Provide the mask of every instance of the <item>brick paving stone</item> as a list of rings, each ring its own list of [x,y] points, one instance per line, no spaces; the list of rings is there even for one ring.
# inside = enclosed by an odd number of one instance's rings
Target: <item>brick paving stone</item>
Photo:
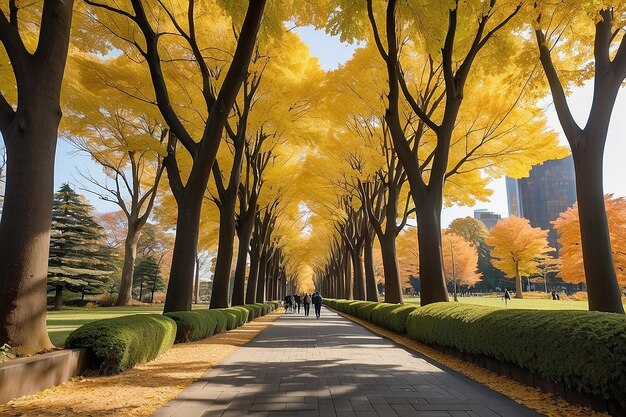
[[[328,417],[420,416],[425,417],[535,417],[539,414],[480,384],[372,333],[360,326],[324,308],[321,319],[294,314],[285,314],[248,344],[240,348],[212,369],[173,400],[159,409],[153,416],[160,417],[184,416],[189,417],[274,416],[293,417],[317,416]]]

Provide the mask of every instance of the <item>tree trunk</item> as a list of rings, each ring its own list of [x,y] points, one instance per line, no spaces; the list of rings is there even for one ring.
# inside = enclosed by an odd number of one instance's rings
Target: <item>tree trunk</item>
[[[246,304],[254,304],[256,301],[256,297],[260,264],[258,248],[253,245],[251,248],[250,257],[250,268],[247,287],[246,294]]]
[[[267,269],[267,254],[263,253],[260,258],[258,275],[257,286],[256,299],[256,303],[265,303],[265,285]]]
[[[200,299],[200,259],[197,253],[196,254],[195,272],[194,293],[194,304],[198,304]]]
[[[374,270],[373,251],[373,239],[372,235],[368,233],[365,240],[364,247],[364,257],[365,275],[367,296],[367,300],[370,301],[378,302],[378,291],[376,283],[376,279]]]
[[[20,354],[33,354],[53,347],[46,328],[47,272],[54,180],[54,163],[59,121],[61,117],[60,92],[67,56],[72,14],[73,0],[44,2],[41,22],[39,43],[35,53],[31,55],[20,49],[16,42],[6,44],[4,49],[11,48],[14,52],[12,65],[16,74],[19,103],[16,111],[3,105],[0,120],[0,127],[7,153],[5,196],[0,229],[0,345],[7,343]],[[14,30],[7,22],[5,30]]]
[[[238,234],[239,244],[239,248],[235,272],[232,302],[233,306],[245,304],[245,282],[246,268],[252,230],[254,225],[254,217],[249,215],[249,219],[245,219],[244,223],[242,223]]]
[[[589,309],[593,311],[611,312],[625,314],[621,298],[621,293],[617,280],[604,201],[603,180],[603,147],[593,146],[591,141],[586,141],[590,146],[579,148],[572,147],[576,176],[576,186],[578,202],[583,260],[587,286]]]
[[[519,271],[516,270],[515,279],[516,294],[515,298],[519,299],[523,299],[523,288],[521,276],[520,277]]]
[[[151,295],[150,304],[154,303],[153,302],[154,294],[155,291],[154,286],[151,291]]]
[[[170,273],[164,308],[164,313],[178,311],[190,311],[193,288],[193,281],[199,228],[200,214],[204,193],[204,188],[192,190],[195,192],[186,192],[178,205],[178,214],[176,232]]]
[[[267,0],[260,0],[249,3],[233,58],[217,97],[205,126],[205,134],[203,140],[199,143],[192,168],[187,182],[178,202],[178,217],[175,242],[164,312],[181,311],[189,311],[191,307],[195,258],[197,246],[200,215],[204,194],[219,148],[225,124],[245,78],[254,49],[265,6]],[[223,289],[223,280],[229,281],[228,276],[217,283],[213,283],[211,306],[228,304],[228,285]],[[166,164],[168,172],[175,167]],[[169,103],[159,103],[161,107],[169,106]],[[148,64],[154,67],[155,63],[149,60]],[[151,70],[153,78],[158,71]],[[179,177],[181,173],[175,172],[173,176]],[[217,302],[213,303],[214,296]],[[220,295],[214,295],[216,291]],[[224,304],[224,292],[226,300]]]
[[[63,306],[63,299],[62,297],[63,287],[59,285],[58,284],[55,288],[54,305],[54,309],[56,310],[60,310]]]
[[[344,266],[345,270],[344,275],[344,298],[349,300],[353,299],[352,287],[351,283],[352,277],[352,262],[350,257],[346,256]]]
[[[442,199],[441,192],[432,192],[432,189],[424,190],[417,206],[418,230],[419,263],[421,288],[421,292],[420,302],[422,306],[437,302],[447,302],[449,299],[444,272],[443,264],[441,232],[441,219]]]
[[[365,300],[366,296],[365,279],[363,267],[362,246],[356,246],[355,251],[351,254],[352,258],[354,279],[354,300]]]
[[[403,301],[398,262],[396,252],[395,233],[391,232],[391,236],[385,235],[379,237],[385,280],[385,303],[402,303]]]
[[[118,297],[116,302],[116,306],[126,306],[131,305],[132,295],[132,285],[137,249],[139,234],[132,222],[129,222],[128,230],[124,246],[124,260]]]
[[[57,103],[55,107],[50,103],[33,103],[27,110],[18,111],[13,122],[4,136],[7,154],[7,171],[3,210],[0,225],[0,315],[0,345],[6,343],[17,348],[20,354],[33,354],[53,347],[48,336],[46,325],[47,283],[47,270],[49,251],[54,180],[54,160],[60,111]],[[48,89],[41,86],[41,97],[46,96]]]
[[[143,279],[140,283],[140,285],[139,296],[138,301],[143,302]]]
[[[209,308],[229,308],[229,303],[230,278],[234,248],[235,224],[235,205],[236,193],[233,193],[223,200],[220,210],[220,218],[218,247],[211,299]]]

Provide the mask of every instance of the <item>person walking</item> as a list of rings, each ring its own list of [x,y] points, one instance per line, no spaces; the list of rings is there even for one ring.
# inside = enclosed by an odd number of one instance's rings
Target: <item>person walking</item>
[[[319,319],[321,314],[321,308],[323,301],[323,299],[319,292],[315,292],[314,296],[313,297],[313,302],[315,309],[316,318]]]
[[[298,315],[300,313],[300,309],[302,301],[301,295],[297,294],[293,297],[295,298],[295,302],[297,306],[297,311]]]
[[[508,289],[505,288],[504,297],[505,305],[507,305],[509,300],[511,299],[510,293],[509,293]]]
[[[311,295],[307,293],[304,296],[303,300],[304,314],[305,316],[309,316],[310,308],[310,306],[312,302]]]

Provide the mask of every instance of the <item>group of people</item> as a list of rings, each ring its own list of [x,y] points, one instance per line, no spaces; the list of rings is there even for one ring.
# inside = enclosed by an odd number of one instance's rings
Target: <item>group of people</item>
[[[288,312],[296,313],[300,313],[301,306],[303,306],[305,316],[309,316],[310,308],[311,304],[313,304],[315,313],[317,319],[319,319],[321,314],[321,307],[323,303],[323,299],[319,292],[316,292],[312,294],[306,293],[301,296],[300,294],[290,295],[285,296],[284,301],[285,307]]]

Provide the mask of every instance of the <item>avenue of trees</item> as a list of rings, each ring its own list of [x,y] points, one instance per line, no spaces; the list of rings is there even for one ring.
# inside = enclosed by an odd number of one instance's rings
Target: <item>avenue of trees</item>
[[[119,283],[115,283],[116,305],[129,305],[134,297],[146,299],[165,288],[164,312],[189,310],[199,292],[204,254],[214,253],[211,309],[279,298],[290,292],[318,289],[330,297],[379,300],[379,283],[384,281],[386,302],[402,303],[405,270],[411,267],[419,279],[422,305],[449,300],[449,287],[471,286],[481,279],[499,281],[502,272],[512,279],[535,269],[506,259],[495,234],[461,219],[442,232],[441,211],[446,204],[472,205],[491,196],[486,184],[501,176],[523,177],[537,163],[574,154],[579,200],[577,209],[556,222],[567,242],[578,242],[583,261],[573,273],[585,277],[591,310],[623,313],[616,267],[622,268],[622,260],[612,247],[611,204],[605,209],[602,181],[602,155],[614,102],[626,76],[626,6],[620,2],[493,0],[486,1],[364,0],[272,1],[52,0],[27,2],[8,0],[0,12],[0,128],[7,155],[0,236],[0,344],[6,343],[27,355],[51,348],[45,325],[46,297],[53,285],[60,301],[63,288],[89,292],[110,269],[119,268]],[[53,269],[59,233],[58,207],[53,206],[54,157],[58,138],[65,137],[102,167],[102,175],[80,172],[81,189],[120,207],[117,215],[96,220],[120,225],[117,237],[102,236],[121,256],[118,267],[100,265],[93,255],[81,281],[64,266]],[[325,73],[298,35],[289,28],[311,24],[358,46],[352,58],[336,70]],[[570,114],[566,97],[570,87],[592,81],[595,89],[587,124],[580,128]],[[547,100],[553,101],[570,149],[559,145],[558,134],[547,128],[544,109]],[[86,217],[79,228],[94,241],[101,228]],[[66,249],[80,259],[94,245]]]

